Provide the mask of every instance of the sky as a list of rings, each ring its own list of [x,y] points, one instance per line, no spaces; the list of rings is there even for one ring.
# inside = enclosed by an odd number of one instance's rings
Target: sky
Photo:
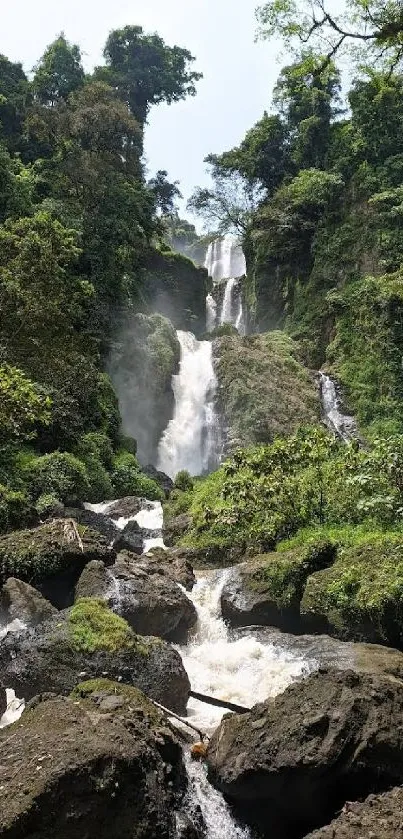
[[[270,106],[271,92],[280,68],[278,61],[279,46],[271,43],[254,43],[256,27],[254,12],[258,0],[117,0],[0,0],[0,7],[4,4],[1,17],[0,51],[13,61],[21,61],[27,73],[31,70],[48,45],[62,30],[69,41],[80,44],[87,71],[102,61],[102,49],[110,30],[129,24],[141,25],[148,32],[158,32],[168,44],[177,44],[190,50],[197,60],[194,67],[205,75],[199,83],[197,96],[169,106],[159,105],[152,109],[146,134],[145,147],[149,176],[159,169],[167,169],[170,180],[178,180],[185,199],[180,208],[184,214],[186,200],[196,186],[207,183],[206,167],[203,160],[209,152],[219,153],[238,144],[246,132]]]

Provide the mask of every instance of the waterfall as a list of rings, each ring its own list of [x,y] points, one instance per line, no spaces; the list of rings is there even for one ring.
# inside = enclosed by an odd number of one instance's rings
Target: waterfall
[[[208,247],[205,263],[205,267],[210,277],[216,282],[233,277],[238,278],[246,275],[246,260],[241,246],[237,238],[230,234],[228,234],[223,237],[215,240]]]
[[[213,293],[208,294],[206,300],[207,330],[211,331],[218,324],[222,325],[228,323],[236,327],[240,334],[245,335],[245,326],[243,309],[242,290],[240,279],[246,274],[246,262],[242,248],[237,238],[229,234],[210,243],[206,256],[205,265],[209,275],[213,280]],[[217,297],[221,301],[221,290],[224,285],[224,292],[218,316],[217,314]]]
[[[177,331],[181,352],[179,374],[173,377],[173,387],[175,403],[173,419],[169,423],[161,438],[158,451],[158,468],[173,478],[180,470],[187,470],[193,475],[201,475],[210,471],[217,465],[218,433],[214,404],[217,383],[213,365],[212,344],[208,341],[197,341],[192,333]]]
[[[320,387],[322,407],[325,421],[328,428],[345,442],[347,442],[357,437],[357,426],[354,417],[343,414],[340,410],[340,401],[337,393],[335,384],[330,377],[320,371]]]
[[[217,315],[217,304],[212,294],[208,293],[206,299],[206,328],[209,333],[214,329],[216,325]]]

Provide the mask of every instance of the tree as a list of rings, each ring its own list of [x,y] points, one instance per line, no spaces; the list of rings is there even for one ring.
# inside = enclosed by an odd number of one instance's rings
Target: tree
[[[151,106],[163,102],[171,103],[196,94],[195,84],[203,75],[189,68],[195,59],[188,50],[176,46],[168,47],[158,34],[146,35],[141,26],[127,26],[122,29],[112,31],[109,36],[104,51],[107,68],[97,68],[96,75],[111,84],[130,108],[131,112],[141,125],[145,124]]]
[[[70,94],[82,86],[85,76],[81,60],[81,53],[79,47],[66,41],[63,32],[53,43],[49,45],[35,69],[35,73],[32,84],[32,88],[37,99],[40,103],[49,107],[53,107],[60,101],[66,101]]]
[[[269,38],[279,35],[292,50],[296,43],[298,51],[308,43],[315,49],[325,53],[324,65],[328,63],[343,47],[354,45],[359,45],[367,50],[367,56],[378,61],[386,61],[392,69],[396,67],[403,57],[403,9],[400,0],[346,0],[346,6],[343,14],[332,14],[329,0],[271,0],[257,9],[257,17],[260,24],[260,37]]]
[[[39,424],[45,424],[49,422],[51,400],[44,395],[40,388],[34,383],[18,368],[6,364],[0,366],[0,445],[7,444],[30,439],[34,436],[35,426]]]
[[[159,170],[154,177],[148,181],[148,186],[154,197],[156,206],[160,211],[162,215],[173,215],[176,209],[176,199],[183,197],[178,187],[179,181],[169,182],[167,178],[168,174],[166,170]]]
[[[21,145],[22,125],[26,107],[30,98],[28,81],[21,64],[9,61],[4,55],[0,55],[0,136],[11,151],[18,150]]]
[[[229,232],[245,233],[251,218],[252,213],[256,210],[263,195],[259,187],[252,187],[239,174],[220,174],[213,172],[213,188],[197,188],[189,200],[187,206],[189,210],[202,218],[207,229],[222,234]]]

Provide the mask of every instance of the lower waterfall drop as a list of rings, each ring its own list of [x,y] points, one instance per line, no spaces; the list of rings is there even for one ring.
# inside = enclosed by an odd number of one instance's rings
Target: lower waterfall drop
[[[186,470],[192,475],[201,475],[213,470],[218,460],[218,431],[214,407],[214,402],[217,385],[213,364],[212,345],[210,341],[198,341],[191,332],[177,331],[181,352],[179,374],[173,377],[173,387],[175,402],[173,419],[169,423],[160,441],[158,452],[158,468],[173,478],[180,470]]]

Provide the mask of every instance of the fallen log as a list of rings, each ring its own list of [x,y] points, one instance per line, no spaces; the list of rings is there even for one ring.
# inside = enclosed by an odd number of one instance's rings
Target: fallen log
[[[246,707],[235,704],[228,701],[217,699],[213,697],[202,694],[192,690],[190,690],[189,695],[191,697],[207,704],[222,708],[226,708],[236,713],[240,713],[241,714],[249,712],[251,709]]]

